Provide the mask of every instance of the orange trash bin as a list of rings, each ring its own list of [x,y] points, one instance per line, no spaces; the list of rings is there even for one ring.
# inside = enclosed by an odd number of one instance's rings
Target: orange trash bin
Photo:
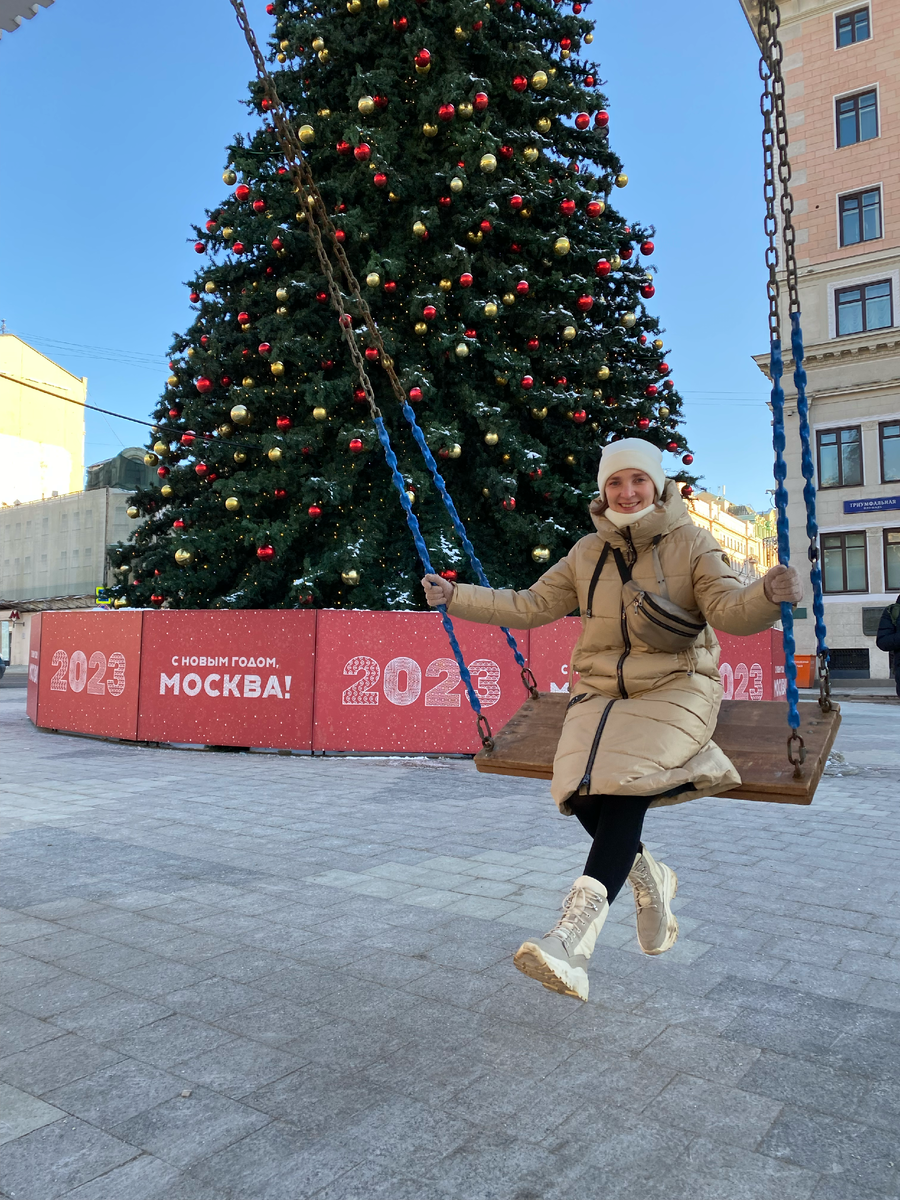
[[[797,684],[798,688],[810,688],[814,686],[813,676],[814,670],[815,656],[809,655],[795,655],[795,659],[797,671]]]

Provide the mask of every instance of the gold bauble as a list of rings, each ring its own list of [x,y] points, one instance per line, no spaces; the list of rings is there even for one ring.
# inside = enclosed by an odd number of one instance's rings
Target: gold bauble
[[[167,385],[173,388],[177,386],[179,382],[178,377],[173,374],[167,378]]]
[[[428,74],[431,69],[431,64],[430,62],[420,66],[418,63],[415,67],[416,73],[423,76]]]
[[[467,33],[465,29],[459,25],[457,25],[454,30],[454,35],[457,40],[464,41],[467,39]]]
[[[148,466],[154,466],[158,464],[159,460],[158,456],[155,453],[149,452],[144,455],[144,463]]]
[[[488,153],[482,156],[480,160],[480,169],[485,173],[491,173],[495,171],[497,166],[497,160],[494,154]]]
[[[276,56],[277,61],[282,64],[287,63],[287,55],[283,52],[279,52]]]
[[[569,253],[571,248],[571,244],[569,239],[565,237],[560,237],[555,240],[553,247],[555,255],[563,256]]]
[[[288,289],[284,288],[279,288],[276,292],[276,299],[281,302],[285,302],[289,298],[289,294]]]
[[[234,232],[233,227],[228,226],[224,226],[221,231],[222,233],[223,239],[228,240],[232,237]]]
[[[153,447],[153,451],[158,455],[162,457],[168,456],[169,450],[167,443],[158,440]]]
[[[425,123],[422,128],[424,135],[429,138],[434,138],[438,132],[438,126],[431,123]]]
[[[495,318],[498,313],[498,307],[496,303],[491,300],[484,305],[484,315],[490,318]]]
[[[277,377],[283,376],[285,372],[285,365],[280,361],[275,361],[270,364],[270,370],[273,375]]]
[[[347,9],[352,15],[355,15],[362,11],[362,5],[361,0],[348,0]]]
[[[467,235],[467,239],[470,244],[477,245],[482,243],[484,235],[482,231],[478,230],[477,232],[469,231]]]
[[[487,445],[492,447],[498,444],[499,440],[499,435],[494,432],[487,432],[484,437],[484,441]]]
[[[661,405],[658,410],[658,414],[659,418],[664,420],[669,417],[670,413],[670,409],[665,405]]]
[[[567,49],[562,49],[560,52],[561,57],[563,60],[567,60],[570,57],[571,51]]]
[[[371,115],[375,110],[375,106],[374,99],[370,96],[367,95],[360,98],[357,104],[359,112],[364,115]]]
[[[485,487],[485,488],[482,489],[482,493],[483,497],[488,498],[489,498],[491,494],[489,489]]]
[[[427,229],[424,223],[420,221],[416,221],[413,225],[412,229],[413,235],[419,238],[424,238],[427,233]]]
[[[315,140],[315,131],[313,126],[309,124],[303,124],[298,131],[299,138],[303,144],[312,144]]]
[[[283,306],[279,306],[276,310],[276,315],[283,316],[288,315],[288,309]]]
[[[616,188],[624,188],[628,183],[628,175],[624,173],[619,173],[614,180]]]
[[[463,358],[469,356],[469,347],[464,343],[458,343],[455,349],[455,353],[457,357]]]
[[[449,452],[449,457],[452,459],[456,459],[460,458],[462,452],[459,444],[455,444],[450,447]]]
[[[531,79],[532,86],[537,90],[543,90],[547,85],[549,81],[549,77],[545,71],[541,70],[535,72]]]
[[[165,499],[169,499],[174,495],[173,490],[170,485],[166,484],[161,489],[161,494]]]
[[[426,335],[428,327],[425,322],[417,322],[414,326],[414,332],[419,335]]]
[[[351,569],[341,572],[341,578],[344,583],[350,586],[357,586],[360,581],[360,573],[355,569]]]
[[[460,193],[463,189],[465,185],[464,181],[461,177],[455,176],[450,180],[450,191],[456,194]]]
[[[565,326],[562,331],[562,337],[564,341],[573,341],[577,334],[577,329],[573,326]]]
[[[229,168],[223,172],[222,178],[225,185],[232,186],[237,180],[237,176],[235,172]]]
[[[181,549],[176,550],[174,556],[176,562],[179,566],[188,564],[193,560],[194,556],[193,552],[189,550],[179,548]]]
[[[535,162],[539,159],[540,153],[538,149],[533,147],[527,147],[523,152],[523,158],[525,162],[531,164]]]
[[[637,318],[633,312],[625,312],[619,319],[619,323],[624,327],[628,329],[632,328],[635,324]]]
[[[548,70],[548,74],[551,78],[555,78],[557,74],[557,67],[549,67]]]
[[[254,388],[255,384],[255,380],[249,376],[245,376],[242,380],[242,387],[246,389]]]
[[[236,451],[233,456],[234,460],[238,465],[242,465],[246,462],[248,457],[246,453],[242,451]]]
[[[516,295],[512,292],[508,292],[503,295],[502,299],[503,305],[510,307],[514,305],[516,301]]]
[[[316,37],[312,42],[312,49],[317,52],[323,49],[325,46],[324,40],[320,37]]]
[[[468,120],[472,118],[474,114],[474,109],[472,103],[465,102],[458,105],[457,112],[461,119]]]
[[[384,354],[381,360],[382,366],[386,369],[393,367],[394,363],[393,359],[390,355]]]
[[[609,367],[605,365],[598,369],[597,374],[597,378],[602,381],[607,380],[610,376],[610,371]]]
[[[416,493],[411,490],[407,490],[405,494],[411,505],[416,502]]]
[[[114,600],[114,608],[119,609],[126,607],[128,603],[127,598],[121,597]]]
[[[531,415],[534,419],[543,420],[548,416],[548,410],[546,407],[538,408],[531,408]]]
[[[550,119],[547,117],[540,117],[536,123],[536,128],[538,132],[545,134],[549,132],[552,124]]]
[[[498,385],[502,386],[506,386],[508,383],[508,376],[498,374],[495,377],[495,381]]]
[[[136,519],[140,515],[140,511],[137,507],[133,506],[129,506],[126,510],[127,516],[132,519]]]
[[[505,464],[510,462],[512,457],[509,453],[504,453],[501,458],[501,462]]]
[[[245,405],[240,404],[234,406],[230,411],[230,418],[233,423],[241,426],[250,424],[252,417],[250,412]]]
[[[550,551],[547,547],[541,546],[537,546],[532,549],[531,554],[532,559],[538,563],[544,563],[550,560]]]
[[[386,10],[389,6],[390,0],[376,0],[377,6],[380,10]]]
[[[215,283],[211,281],[207,281],[204,286],[205,293],[212,294],[216,292],[217,288]]]
[[[233,512],[239,511],[241,506],[241,502],[239,498],[235,496],[230,496],[225,501],[225,506],[228,511]]]
[[[594,40],[594,36],[592,32],[588,32],[583,39],[586,44],[592,44],[593,40]]]
[[[617,270],[621,268],[622,264],[621,258],[617,254],[613,254],[609,259],[610,265],[612,270]]]
[[[327,410],[321,406],[316,406],[312,411],[313,418],[317,421],[325,421],[327,418]]]
[[[233,428],[231,424],[223,423],[222,425],[218,426],[217,431],[220,437],[229,438],[233,433]]]
[[[189,347],[187,351],[187,355],[189,358],[193,358],[196,352],[194,347]]]
[[[367,287],[374,289],[379,287],[381,283],[381,278],[378,272],[373,272],[367,273],[366,280]]]
[[[664,346],[663,340],[659,339],[655,339],[652,344],[654,348],[658,350],[662,350]]]
[[[250,327],[250,323],[248,322],[244,322],[246,323],[241,323],[240,327],[242,331],[247,331]]]
[[[324,64],[328,61],[329,57],[329,51],[326,49],[322,49],[324,50],[319,51],[317,56],[320,62]]]
[[[283,455],[283,453],[280,447],[272,447],[267,453],[267,457],[271,462],[276,463],[281,462]]]
[[[440,290],[448,292],[452,289],[452,281],[448,278],[442,278],[439,283]]]
[[[284,51],[288,51],[290,48],[290,41],[286,39],[282,39],[279,44],[280,50]]]
[[[576,465],[576,458],[574,454],[570,454],[566,456],[565,461],[568,465],[572,466]]]

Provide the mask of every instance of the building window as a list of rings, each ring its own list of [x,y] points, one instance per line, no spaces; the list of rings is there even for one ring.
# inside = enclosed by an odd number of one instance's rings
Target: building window
[[[840,231],[840,246],[849,246],[865,241],[882,238],[881,197],[880,188],[839,197]]]
[[[891,286],[890,281],[881,281],[857,287],[837,289],[835,295],[837,336],[850,335],[877,329],[890,327],[893,323]]]
[[[900,593],[900,529],[889,529],[884,531],[884,551],[885,591]]]
[[[862,531],[849,533],[823,534],[821,540],[823,579],[824,591],[830,593],[867,592],[866,533]]]
[[[837,147],[844,147],[878,137],[877,96],[875,89],[851,96],[836,99]]]
[[[862,482],[861,440],[860,427],[849,427],[841,429],[822,431],[817,434],[818,450],[819,489],[855,486],[860,486]]]
[[[869,13],[868,7],[864,7],[848,13],[839,14],[836,19],[836,47],[841,48],[870,38]]]
[[[880,448],[881,477],[883,483],[900,481],[900,422],[881,423],[879,430]]]

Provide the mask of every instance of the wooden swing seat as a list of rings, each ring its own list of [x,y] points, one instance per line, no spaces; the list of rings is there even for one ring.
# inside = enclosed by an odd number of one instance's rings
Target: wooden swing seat
[[[794,770],[787,758],[786,706],[784,701],[722,701],[713,740],[734,764],[742,780],[740,787],[721,794],[725,797],[781,803],[810,804],[842,720],[838,706],[824,715],[816,701],[799,702],[800,731],[807,753],[800,778],[794,778]],[[565,693],[540,693],[538,699],[529,699],[494,737],[494,749],[480,751],[473,761],[480,772],[551,780],[553,762],[570,696]]]

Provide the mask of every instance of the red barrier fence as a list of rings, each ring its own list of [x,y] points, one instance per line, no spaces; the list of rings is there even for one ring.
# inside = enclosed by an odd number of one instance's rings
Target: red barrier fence
[[[234,610],[94,611],[44,613],[32,619],[27,714],[38,727],[140,741],[325,751],[384,753],[471,753],[478,749],[474,720],[438,615],[424,612]],[[501,633],[493,627],[457,622],[457,635],[485,714],[494,730],[501,727],[526,698],[518,669]],[[755,701],[784,697],[784,675],[780,633],[768,632],[744,638],[718,634],[722,647],[720,670],[726,699]],[[569,659],[582,622],[569,618],[515,636],[542,690],[568,692],[571,683]]]

